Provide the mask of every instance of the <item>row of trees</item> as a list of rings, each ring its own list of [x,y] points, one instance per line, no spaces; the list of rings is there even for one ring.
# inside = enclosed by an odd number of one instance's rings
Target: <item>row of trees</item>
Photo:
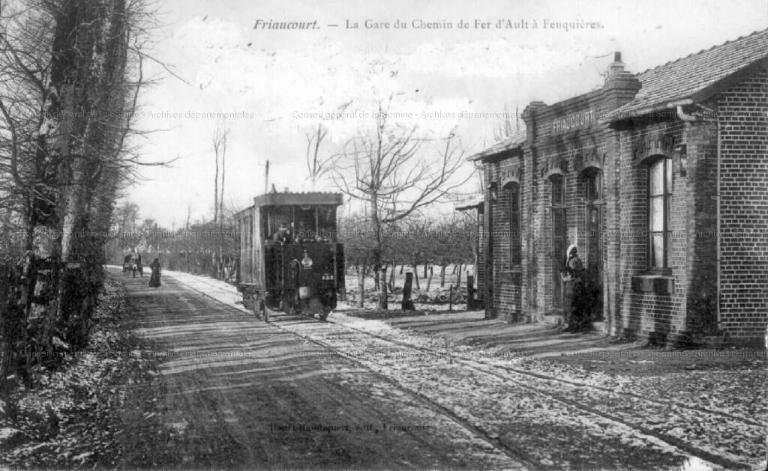
[[[345,245],[345,258],[348,270],[353,270],[357,278],[358,305],[363,306],[366,277],[372,275],[379,305],[382,305],[380,297],[395,289],[395,271],[398,266],[402,272],[405,266],[413,273],[417,291],[423,286],[425,291],[429,291],[435,266],[439,268],[439,281],[441,288],[445,283],[446,268],[451,264],[459,269],[459,281],[461,277],[460,265],[465,264],[477,265],[477,220],[462,213],[430,217],[419,212],[396,223],[384,226],[381,232],[380,261],[376,261],[377,246],[373,227],[369,218],[364,215],[342,218],[339,223],[339,238]],[[385,266],[376,266],[377,262]],[[419,266],[423,271],[420,275]]]
[[[139,160],[128,144],[142,78],[142,44],[146,10],[141,0],[21,0],[10,3],[0,3],[0,212],[3,259],[0,263],[0,379],[13,370],[26,371],[33,363],[56,357],[56,348],[75,349],[85,343],[103,280],[102,266],[116,199],[131,177]]]
[[[107,247],[108,260],[118,264],[124,255],[135,250],[145,258],[159,256],[164,267],[234,282],[240,241],[238,229],[229,212],[220,212],[218,224],[212,221],[192,223],[175,230],[164,228],[151,219],[140,220],[138,207],[132,203],[124,203],[116,209],[114,235]],[[386,266],[388,291],[394,290],[395,266],[413,272],[417,290],[423,286],[428,291],[435,267],[439,268],[438,274],[440,286],[445,284],[446,266],[477,263],[477,220],[461,212],[438,216],[429,216],[419,212],[394,224],[387,225],[382,232],[381,259]],[[380,290],[381,270],[374,265],[375,236],[369,218],[363,214],[339,218],[338,240],[344,244],[347,269],[357,277],[361,303],[366,277],[373,277],[376,290]]]
[[[344,144],[340,152],[331,155],[327,158],[333,163],[331,177],[338,190],[364,207],[364,215],[360,225],[366,228],[369,235],[367,251],[378,290],[378,308],[388,309],[388,283],[379,282],[387,279],[390,258],[385,251],[396,249],[397,244],[390,234],[408,232],[418,234],[422,211],[453,193],[471,178],[471,173],[461,176],[464,160],[464,150],[454,128],[445,136],[436,137],[421,131],[417,125],[407,125],[390,120],[393,97],[379,103],[372,126],[362,128]],[[317,151],[306,156],[317,158]]]
[[[425,217],[425,210],[462,186],[473,176],[472,172],[460,172],[465,166],[463,148],[454,129],[444,136],[435,136],[422,130],[416,125],[406,125],[389,120],[393,96],[379,102],[371,127],[360,127],[357,133],[333,153],[326,149],[329,129],[320,122],[305,132],[307,178],[314,190],[320,182],[329,181],[352,202],[356,202],[362,214],[340,220],[339,239],[346,245],[347,263],[359,273],[361,285],[365,276],[373,275],[380,309],[387,309],[387,291],[392,289],[392,282],[382,283],[378,281],[392,279],[394,265],[436,265],[443,268],[452,263],[470,263],[476,261],[477,235],[476,221],[463,214],[453,214],[443,219]],[[228,130],[219,124],[214,129],[211,142],[215,160],[213,221],[176,231],[171,239],[155,245],[146,241],[123,241],[121,249],[152,246],[165,254],[167,265],[195,273],[205,273],[221,279],[231,276],[231,269],[222,269],[231,265],[238,255],[234,221],[225,217],[223,207],[224,177]],[[201,240],[199,233],[223,235]],[[194,263],[182,263],[191,255]],[[160,233],[167,234],[171,232],[161,228]]]
[[[187,222],[182,228],[174,229],[165,228],[152,219],[141,219],[138,206],[130,202],[126,202],[117,207],[113,228],[113,236],[106,248],[107,258],[111,263],[120,264],[124,256],[132,251],[139,253],[145,261],[158,256],[163,267],[195,274],[202,274],[229,281],[234,281],[236,272],[239,246],[239,235],[231,213],[223,205],[218,208],[217,221],[207,221]]]

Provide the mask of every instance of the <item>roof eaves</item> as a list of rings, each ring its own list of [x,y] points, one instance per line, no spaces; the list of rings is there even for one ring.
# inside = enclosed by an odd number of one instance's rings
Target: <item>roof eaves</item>
[[[502,141],[484,150],[470,156],[465,159],[468,161],[486,160],[514,150],[522,150],[522,147],[526,140],[524,136],[516,139],[512,139],[507,144]]]
[[[687,97],[669,101],[665,101],[652,105],[647,105],[641,108],[634,108],[630,106],[631,102],[607,114],[599,123],[614,123],[658,112],[663,110],[667,110],[681,106],[689,105],[695,103],[692,98]]]

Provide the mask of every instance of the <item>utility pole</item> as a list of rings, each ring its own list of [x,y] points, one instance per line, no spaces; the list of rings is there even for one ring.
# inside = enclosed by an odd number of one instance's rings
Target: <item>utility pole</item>
[[[264,180],[264,194],[268,193],[269,189],[269,177],[270,161],[266,160]]]

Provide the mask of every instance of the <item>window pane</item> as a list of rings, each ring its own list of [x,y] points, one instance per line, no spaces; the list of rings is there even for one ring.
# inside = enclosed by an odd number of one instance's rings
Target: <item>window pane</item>
[[[666,187],[666,191],[667,193],[671,193],[672,189],[672,174],[671,170],[672,164],[672,159],[667,158],[666,160],[665,158],[665,171]]]
[[[651,198],[650,211],[650,229],[652,232],[664,230],[664,198],[661,196],[657,197]]]
[[[666,159],[660,159],[653,163],[650,168],[650,195],[659,195],[663,194],[664,170],[664,163]]]
[[[593,180],[593,196],[594,200],[596,200],[600,199],[601,185],[601,175],[600,171],[596,171]]]
[[[552,191],[552,205],[562,204],[564,200],[563,189],[563,177],[559,175],[555,175],[551,177]]]
[[[516,184],[509,188],[510,220],[510,248],[511,264],[516,265],[520,263],[520,226],[519,203],[519,188]]]
[[[651,257],[651,261],[652,267],[660,268],[664,267],[664,248],[663,233],[661,234],[653,234],[652,238]]]
[[[586,197],[587,201],[594,201],[599,199],[599,173],[595,171],[591,173],[585,178],[586,192]]]

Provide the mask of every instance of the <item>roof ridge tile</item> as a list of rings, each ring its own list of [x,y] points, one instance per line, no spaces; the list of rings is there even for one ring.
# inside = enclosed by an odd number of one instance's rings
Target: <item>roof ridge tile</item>
[[[702,49],[697,52],[691,53],[686,56],[679,57],[676,59],[670,60],[663,64],[648,68],[636,74],[638,77],[648,72],[659,69],[680,61],[721,47],[761,33],[768,33],[768,28],[763,30],[756,30],[751,33],[741,36],[735,39],[728,40],[722,43],[713,45],[709,48]]]

